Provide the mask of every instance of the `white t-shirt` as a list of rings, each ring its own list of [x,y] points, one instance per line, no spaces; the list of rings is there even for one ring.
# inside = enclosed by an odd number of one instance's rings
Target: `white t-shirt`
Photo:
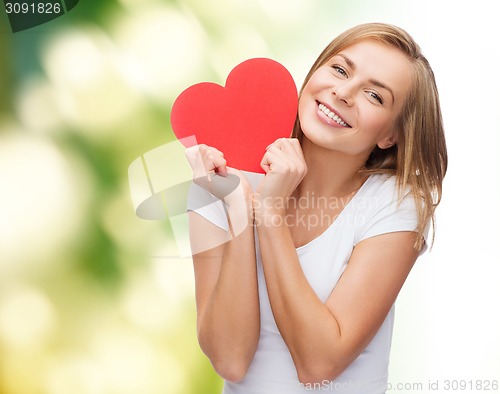
[[[316,385],[306,385],[299,382],[294,364],[289,351],[280,334],[273,316],[267,291],[257,235],[255,230],[261,326],[260,337],[255,356],[244,379],[237,383],[225,381],[223,394],[288,394],[303,393],[311,391],[364,394],[377,394],[384,393],[387,387],[389,358],[394,317],[394,304],[377,333],[366,348],[348,368],[335,381],[325,381]],[[408,194],[399,205],[395,178],[385,175],[377,174],[370,176],[332,224],[319,236],[308,243],[296,249],[302,269],[309,283],[323,303],[326,301],[347,265],[353,249],[360,241],[380,234],[401,231],[414,231],[417,227],[417,217],[414,200]],[[200,187],[193,184],[188,195],[188,210],[195,211],[217,226],[227,230],[228,224],[222,202]],[[245,173],[254,190],[264,175],[253,173]]]

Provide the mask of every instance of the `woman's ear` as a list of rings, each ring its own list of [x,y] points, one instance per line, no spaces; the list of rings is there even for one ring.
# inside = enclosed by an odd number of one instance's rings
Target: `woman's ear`
[[[387,149],[397,144],[397,139],[395,135],[397,133],[394,133],[394,134],[390,136],[385,138],[376,145],[381,149]]]

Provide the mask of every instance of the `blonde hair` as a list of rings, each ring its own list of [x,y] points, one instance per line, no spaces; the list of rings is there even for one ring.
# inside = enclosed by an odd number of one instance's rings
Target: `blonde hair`
[[[379,23],[369,23],[356,26],[339,35],[322,52],[311,68],[304,81],[301,92],[315,71],[326,63],[330,58],[349,46],[361,40],[368,39],[376,40],[398,49],[408,58],[412,66],[413,74],[410,90],[402,109],[396,121],[397,133],[397,144],[387,149],[374,148],[365,164],[363,171],[367,173],[386,173],[397,175],[399,198],[403,198],[404,191],[409,186],[416,202],[418,218],[417,232],[423,234],[430,220],[435,228],[435,210],[441,199],[442,193],[442,184],[447,168],[447,153],[440,104],[434,74],[427,60],[423,55],[418,45],[407,32],[396,26]],[[298,116],[291,136],[302,140],[302,133]],[[423,245],[423,238],[419,237],[415,245],[419,251]],[[434,241],[434,230],[432,241]]]

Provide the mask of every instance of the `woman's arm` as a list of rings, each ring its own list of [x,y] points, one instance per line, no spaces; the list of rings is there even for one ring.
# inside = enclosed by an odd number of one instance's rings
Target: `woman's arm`
[[[289,229],[285,225],[277,226],[268,226],[260,224],[258,228],[259,239],[269,298],[277,325],[290,351],[297,370],[299,380],[304,383],[312,383],[335,379],[349,366],[368,344],[382,324],[418,255],[413,247],[416,233],[412,232],[399,232],[381,235],[364,240],[355,247],[346,269],[326,302],[322,303],[309,284],[301,268]]]
[[[190,241],[192,246],[195,277],[197,313],[197,329],[200,346],[212,363],[218,374],[226,380],[239,381],[244,377],[256,351],[260,330],[260,322],[254,235],[251,199],[247,184],[242,184],[238,189],[225,198],[230,228],[235,231],[232,235],[193,211],[189,212]],[[213,157],[206,156],[205,159],[214,161]]]

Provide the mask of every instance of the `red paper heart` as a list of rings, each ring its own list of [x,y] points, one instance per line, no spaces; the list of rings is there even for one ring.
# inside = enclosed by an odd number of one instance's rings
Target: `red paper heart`
[[[181,93],[174,103],[171,114],[171,125],[176,136],[187,147],[189,143],[181,139],[195,135],[197,144],[204,144],[215,147],[224,153],[228,166],[242,170],[263,173],[260,164],[266,147],[280,137],[289,137],[293,128],[297,112],[298,96],[294,80],[286,68],[273,60],[264,58],[256,58],[245,61],[234,68],[228,76],[225,87],[212,83],[199,83],[188,88]]]

